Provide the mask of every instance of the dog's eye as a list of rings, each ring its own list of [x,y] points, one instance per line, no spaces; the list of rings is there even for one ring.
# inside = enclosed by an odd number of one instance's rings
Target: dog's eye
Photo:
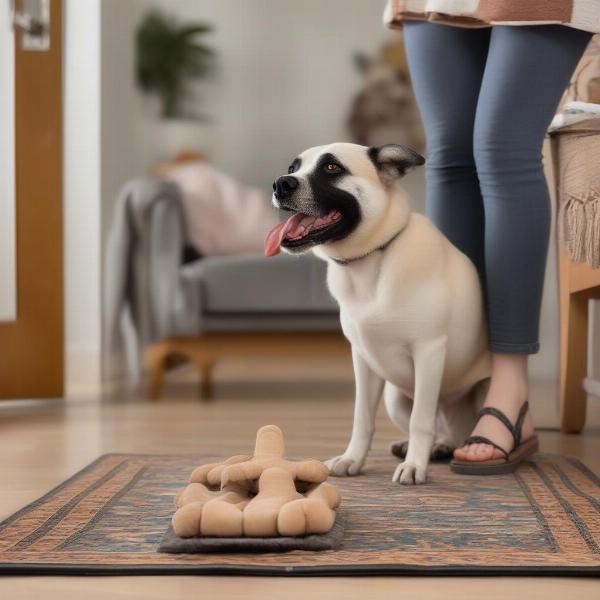
[[[288,167],[288,174],[294,173],[296,169],[294,164],[293,164]]]
[[[324,168],[325,171],[330,174],[335,173],[341,172],[341,168],[338,164],[334,163],[327,163]]]

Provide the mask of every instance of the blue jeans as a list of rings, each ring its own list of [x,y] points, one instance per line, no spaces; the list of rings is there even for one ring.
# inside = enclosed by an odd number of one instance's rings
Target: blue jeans
[[[562,94],[592,34],[562,26],[498,26],[480,29],[466,29],[424,22],[407,22],[403,28],[412,82],[423,120],[427,141],[427,214],[447,237],[475,263],[484,287],[492,352],[533,353],[538,351],[539,319],[551,218],[549,195],[543,171],[541,152],[544,136]]]

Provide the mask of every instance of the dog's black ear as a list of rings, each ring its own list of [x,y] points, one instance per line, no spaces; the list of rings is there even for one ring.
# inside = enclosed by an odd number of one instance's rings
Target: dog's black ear
[[[387,185],[404,176],[411,169],[423,165],[425,161],[424,157],[411,149],[401,145],[390,144],[379,147],[370,147],[367,152],[369,157],[375,166],[382,181]]]

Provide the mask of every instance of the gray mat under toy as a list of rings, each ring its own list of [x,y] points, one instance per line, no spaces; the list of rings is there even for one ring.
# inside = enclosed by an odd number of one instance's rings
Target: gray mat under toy
[[[231,553],[235,552],[258,553],[286,552],[296,550],[313,551],[336,550],[342,545],[344,527],[339,514],[333,528],[326,534],[291,537],[255,538],[250,537],[230,538],[202,537],[182,538],[177,536],[171,526],[167,531],[158,548],[159,552],[179,554],[184,553],[190,554],[209,553]]]

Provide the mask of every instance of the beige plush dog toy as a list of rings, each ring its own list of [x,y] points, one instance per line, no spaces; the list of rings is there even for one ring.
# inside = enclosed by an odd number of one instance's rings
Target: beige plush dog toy
[[[342,500],[337,488],[325,482],[328,476],[328,468],[317,460],[291,461],[285,459],[285,445],[282,431],[272,424],[261,428],[257,434],[254,456],[234,456],[221,463],[203,465],[194,470],[190,477],[190,484],[176,496],[177,510],[172,519],[173,529],[178,536],[253,537],[297,536],[328,533],[335,521],[335,510]]]

